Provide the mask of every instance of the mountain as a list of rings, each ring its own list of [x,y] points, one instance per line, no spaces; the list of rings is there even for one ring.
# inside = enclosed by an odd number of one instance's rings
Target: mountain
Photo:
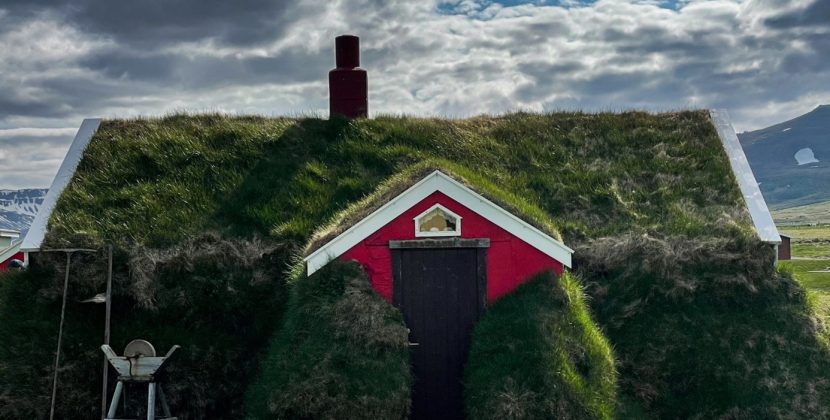
[[[830,105],[822,105],[810,112],[794,119],[759,130],[741,133],[738,136],[767,203],[774,209],[779,209],[821,202],[830,200]]]
[[[0,228],[20,231],[22,239],[32,222],[40,206],[43,202],[47,189],[22,189],[20,190],[0,190]]]

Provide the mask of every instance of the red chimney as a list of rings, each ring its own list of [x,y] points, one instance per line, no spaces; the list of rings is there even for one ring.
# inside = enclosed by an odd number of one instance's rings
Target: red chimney
[[[342,35],[335,38],[336,60],[336,68],[329,72],[330,108],[330,116],[337,114],[350,118],[368,117],[368,86],[366,70],[359,68],[360,63],[359,54],[359,37],[351,35]]]

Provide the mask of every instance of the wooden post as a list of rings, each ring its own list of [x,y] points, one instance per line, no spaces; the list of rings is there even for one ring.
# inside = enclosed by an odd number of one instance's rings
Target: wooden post
[[[66,268],[62,303],[60,323],[55,360],[54,371],[53,384],[51,397],[50,420],[54,420],[54,416],[56,397],[56,393],[58,378],[58,372],[61,348],[62,336],[64,324],[68,285],[71,258],[72,252],[67,252]]]
[[[113,249],[111,244],[107,247],[108,253],[108,269],[107,273],[105,321],[105,325],[104,344],[109,345],[110,343],[110,327],[111,305],[112,270],[112,258]],[[104,420],[106,413],[108,378],[108,370],[109,364],[106,356],[104,356],[103,362],[103,366],[101,412],[102,419]]]

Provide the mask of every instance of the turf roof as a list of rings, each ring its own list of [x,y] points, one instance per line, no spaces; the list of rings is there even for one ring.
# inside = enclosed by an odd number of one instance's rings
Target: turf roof
[[[705,110],[658,114],[631,112],[619,114],[514,114],[458,120],[385,117],[357,121],[178,115],[157,119],[105,121],[92,140],[76,172],[52,215],[45,246],[112,241],[117,249],[134,244],[156,247],[180,246],[204,231],[218,230],[224,236],[263,236],[280,250],[272,265],[288,266],[292,248],[300,251],[315,231],[391,177],[425,160],[448,162],[541,210],[577,251],[594,313],[618,355],[621,414],[648,412],[656,417],[707,417],[775,418],[794,414],[803,417],[827,417],[827,339],[797,285],[771,272],[771,247],[758,241],[716,130]],[[43,312],[4,324],[0,336],[13,340],[34,323],[51,326],[55,316],[42,311],[44,307],[58,308],[62,277],[40,279],[52,286],[44,289],[32,282],[5,282],[10,298],[0,298],[9,313]],[[19,379],[0,376],[0,382],[22,392],[33,407],[42,407],[40,388],[22,386]],[[174,325],[200,338],[206,335],[185,322]],[[0,363],[18,360],[24,351],[0,354]],[[49,354],[43,354],[27,366],[49,366]],[[95,337],[68,347],[95,348]],[[130,287],[143,287],[129,280],[124,270],[120,278]],[[236,307],[212,315],[224,320]],[[197,341],[181,332],[181,345]],[[267,284],[275,287],[288,279],[281,276]],[[213,409],[215,418],[235,417]],[[101,260],[81,266],[105,267]],[[72,387],[88,386],[85,376]],[[228,398],[199,400],[208,405]],[[174,296],[194,296],[191,289]],[[276,329],[278,319],[265,323]],[[657,248],[650,238],[661,238]]]
[[[375,211],[436,170],[442,172],[496,204],[555,239],[562,242],[561,234],[549,216],[537,206],[516,195],[506,192],[462,166],[439,159],[428,159],[405,169],[391,177],[377,188],[374,192],[337,214],[329,224],[314,233],[303,253],[306,257]]]
[[[315,231],[345,209],[370,195],[379,185],[418,164],[452,170],[476,186],[491,185],[504,192],[498,201],[551,232],[559,231],[567,242],[633,231],[688,235],[694,237],[743,235],[752,231],[751,223],[715,129],[705,110],[654,114],[639,112],[588,114],[582,113],[516,114],[455,120],[394,117],[356,120],[174,115],[162,118],[104,121],[91,141],[73,179],[59,200],[50,222],[46,243],[65,243],[78,231],[95,240],[168,246],[209,229],[241,236],[262,235],[303,248]]]

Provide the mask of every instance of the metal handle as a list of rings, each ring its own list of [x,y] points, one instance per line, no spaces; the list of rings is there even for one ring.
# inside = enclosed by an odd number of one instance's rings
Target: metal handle
[[[411,347],[419,346],[420,344],[421,343],[413,342],[408,342],[408,345]]]

